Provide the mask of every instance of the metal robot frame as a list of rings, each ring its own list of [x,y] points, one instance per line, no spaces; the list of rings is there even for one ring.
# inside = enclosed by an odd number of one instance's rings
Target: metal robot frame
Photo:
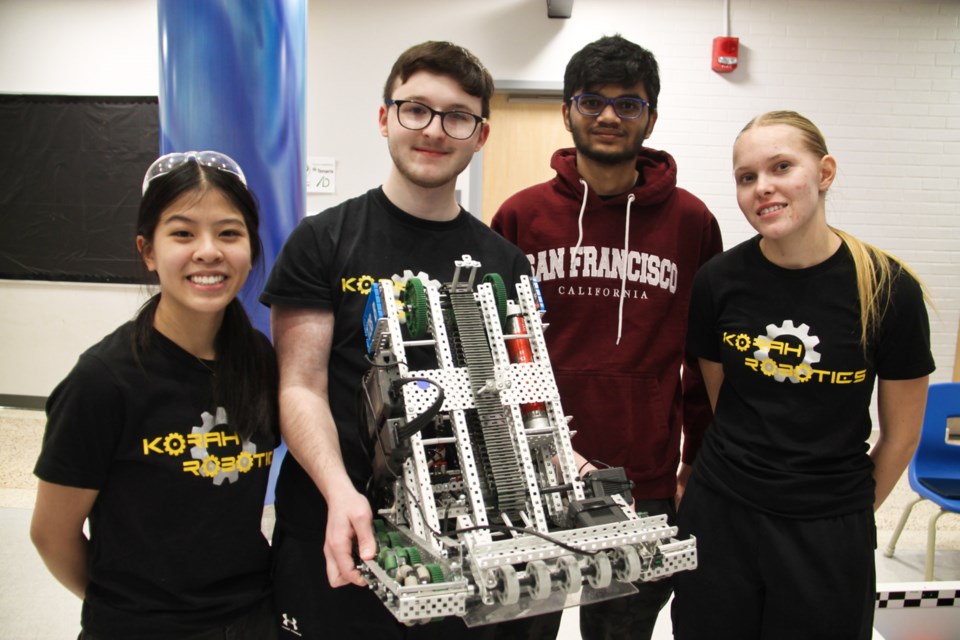
[[[385,279],[372,286],[363,320],[371,367],[362,385],[361,412],[374,448],[374,476],[370,488],[379,545],[377,558],[358,564],[369,585],[398,620],[411,625],[446,616],[460,616],[471,626],[538,614],[634,593],[632,582],[654,580],[697,567],[696,539],[679,540],[665,517],[635,513],[630,506],[630,483],[622,469],[605,469],[581,477],[576,466],[568,423],[564,416],[543,335],[543,306],[536,281],[524,276],[516,286],[516,300],[508,300],[501,276],[490,273],[474,288],[479,263],[466,254],[456,264],[452,282],[438,286],[410,276],[396,296],[397,283]],[[410,370],[409,363],[416,350],[428,350],[435,368]]]

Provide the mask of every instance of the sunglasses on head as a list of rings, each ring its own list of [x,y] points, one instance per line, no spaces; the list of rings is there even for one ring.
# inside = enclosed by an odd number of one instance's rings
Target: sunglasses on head
[[[233,174],[247,187],[247,183],[243,172],[238,163],[230,157],[220,152],[207,150],[208,151],[196,151],[176,152],[165,154],[152,163],[145,174],[142,186],[142,194],[145,194],[150,183],[156,178],[170,172],[188,162],[192,161],[200,165],[210,167]]]

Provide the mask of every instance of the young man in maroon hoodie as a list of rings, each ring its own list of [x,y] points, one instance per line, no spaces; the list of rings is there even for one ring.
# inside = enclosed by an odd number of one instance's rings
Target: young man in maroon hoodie
[[[676,185],[677,165],[668,153],[643,147],[655,126],[660,85],[657,61],[649,51],[617,35],[590,43],[571,58],[565,71],[562,115],[576,148],[556,150],[551,161],[557,177],[516,193],[503,204],[492,221],[492,227],[524,250],[540,283],[550,326],[545,336],[565,412],[573,416],[574,448],[589,460],[625,468],[632,483],[636,511],[667,515],[673,523],[676,505],[712,412],[695,362],[686,360],[684,349],[691,284],[697,268],[723,249],[718,223],[702,201]],[[660,609],[670,598],[671,580],[636,584],[640,593],[580,608],[582,638],[650,638]]]

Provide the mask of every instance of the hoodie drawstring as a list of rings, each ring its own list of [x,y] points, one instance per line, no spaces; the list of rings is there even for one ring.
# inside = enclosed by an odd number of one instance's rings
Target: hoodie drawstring
[[[626,215],[624,239],[623,268],[622,272],[621,287],[619,303],[617,337],[616,344],[619,345],[622,333],[623,313],[627,275],[627,266],[629,263],[629,235],[631,206],[635,199],[635,195],[631,193],[627,199]]]
[[[629,262],[629,240],[631,205],[635,200],[635,195],[631,193],[627,199],[626,216],[624,236],[624,254],[618,314],[618,324],[616,345],[619,345],[622,333],[623,315],[623,310],[626,287],[627,273],[627,266]],[[588,185],[582,178],[578,181],[583,185],[584,191],[581,207],[578,217],[578,239],[576,244],[571,253],[571,258],[577,254],[581,246],[583,238],[583,220],[587,203],[588,191]]]
[[[578,218],[578,239],[576,244],[571,253],[571,258],[577,254],[583,239],[583,221],[588,195],[588,186],[585,180],[581,178],[579,181],[582,186],[583,184],[584,192],[581,207]]]

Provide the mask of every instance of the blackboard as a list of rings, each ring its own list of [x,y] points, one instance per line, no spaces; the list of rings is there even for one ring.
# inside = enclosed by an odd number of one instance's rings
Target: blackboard
[[[0,95],[0,279],[133,283],[150,282],[135,249],[135,225],[143,173],[159,153],[159,115],[157,97],[130,97],[19,95]]]

